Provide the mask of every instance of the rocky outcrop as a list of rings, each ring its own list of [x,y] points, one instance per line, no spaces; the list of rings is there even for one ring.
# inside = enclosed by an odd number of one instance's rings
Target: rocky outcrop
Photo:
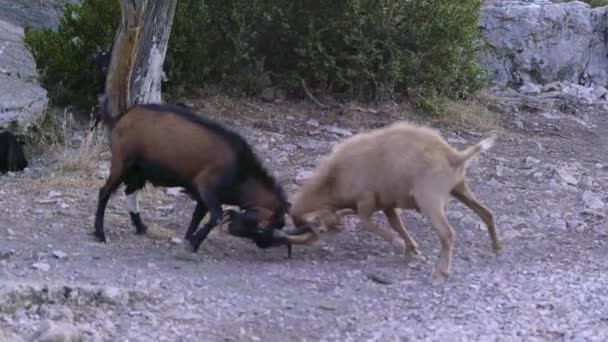
[[[0,20],[7,21],[17,26],[23,27],[28,24],[35,28],[48,27],[55,29],[59,23],[59,19],[63,13],[66,4],[76,2],[79,0],[0,0]]]
[[[556,3],[544,0],[530,1],[485,1],[479,22],[483,39],[487,45],[487,49],[480,57],[480,61],[488,72],[491,80],[494,84],[519,88],[527,92],[537,90],[536,85],[545,85],[556,81],[588,87],[608,87],[608,46],[607,42],[608,32],[608,7],[592,8],[587,4],[579,1]]]
[[[47,93],[40,85],[37,80],[37,73],[34,59],[23,43],[23,29],[8,22],[0,20],[0,129],[8,129],[18,134],[26,134],[28,130],[42,119],[48,102]]]

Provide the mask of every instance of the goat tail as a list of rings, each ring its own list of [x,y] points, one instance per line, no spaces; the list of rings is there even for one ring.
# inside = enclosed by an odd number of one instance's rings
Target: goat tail
[[[492,147],[494,143],[496,138],[496,134],[492,134],[491,136],[483,140],[478,143],[467,148],[461,151],[457,151],[450,159],[451,164],[454,166],[458,166],[462,165],[466,163],[475,156],[480,153],[488,150]]]

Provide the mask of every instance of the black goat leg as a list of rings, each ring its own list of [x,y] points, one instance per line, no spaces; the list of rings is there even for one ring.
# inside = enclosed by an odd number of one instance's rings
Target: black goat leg
[[[211,230],[213,228],[218,224],[222,216],[222,211],[221,204],[214,197],[210,196],[204,196],[204,201],[207,207],[210,212],[210,219],[199,231],[195,233],[189,241],[190,241],[189,247],[191,252],[196,252]]]
[[[207,207],[202,201],[198,200],[195,208],[189,225],[184,239],[185,244],[187,249],[193,251],[193,247],[192,243],[194,235],[200,223],[206,214],[207,212]]]
[[[96,213],[95,222],[95,230],[94,234],[97,239],[101,242],[107,242],[103,227],[105,210],[109,199],[112,194],[119,186],[121,182],[121,178],[111,175],[106,182],[106,184],[100,189],[98,199],[98,205]]]

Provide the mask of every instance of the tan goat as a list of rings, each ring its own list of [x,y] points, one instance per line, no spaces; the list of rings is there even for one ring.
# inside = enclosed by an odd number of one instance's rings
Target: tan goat
[[[313,219],[318,219],[322,227],[333,233],[341,230],[340,216],[349,209],[357,213],[366,229],[384,238],[406,255],[418,254],[417,245],[402,223],[397,208],[413,209],[421,212],[429,218],[440,239],[441,245],[439,262],[432,276],[433,282],[438,283],[446,278],[450,269],[454,231],[446,218],[445,211],[451,195],[476,212],[487,225],[494,253],[498,254],[501,247],[499,243],[492,212],[478,201],[467,187],[465,171],[469,160],[480,152],[493,146],[494,137],[488,138],[462,151],[455,150],[434,130],[404,122],[398,122],[388,127],[355,135],[338,144],[329,155],[322,160],[313,177],[305,181],[295,196],[290,213],[297,230],[288,234],[288,240],[295,244],[310,244],[318,239],[319,231],[311,228]],[[383,210],[391,226],[398,234],[377,226],[371,221],[371,215],[378,210]]]

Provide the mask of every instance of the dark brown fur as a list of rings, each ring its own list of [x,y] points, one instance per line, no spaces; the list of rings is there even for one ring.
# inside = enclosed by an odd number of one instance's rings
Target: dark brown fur
[[[267,230],[283,228],[288,204],[281,188],[263,167],[245,140],[237,134],[208,119],[203,118],[180,107],[168,105],[151,105],[136,105],[122,115],[111,125],[110,146],[112,153],[110,175],[99,195],[99,205],[96,220],[96,237],[105,242],[103,227],[103,212],[109,196],[122,183],[127,184],[126,192],[129,196],[149,182],[156,186],[172,187],[181,186],[196,200],[197,204],[186,237],[192,250],[196,251],[213,226],[217,224],[222,214],[221,204],[239,206],[250,219],[251,226],[238,228],[251,229],[253,236],[268,237]],[[139,233],[146,232],[138,213],[132,213],[133,222]],[[195,234],[196,229],[208,210],[211,214],[209,222]],[[270,242],[256,241],[260,245],[270,245]]]

